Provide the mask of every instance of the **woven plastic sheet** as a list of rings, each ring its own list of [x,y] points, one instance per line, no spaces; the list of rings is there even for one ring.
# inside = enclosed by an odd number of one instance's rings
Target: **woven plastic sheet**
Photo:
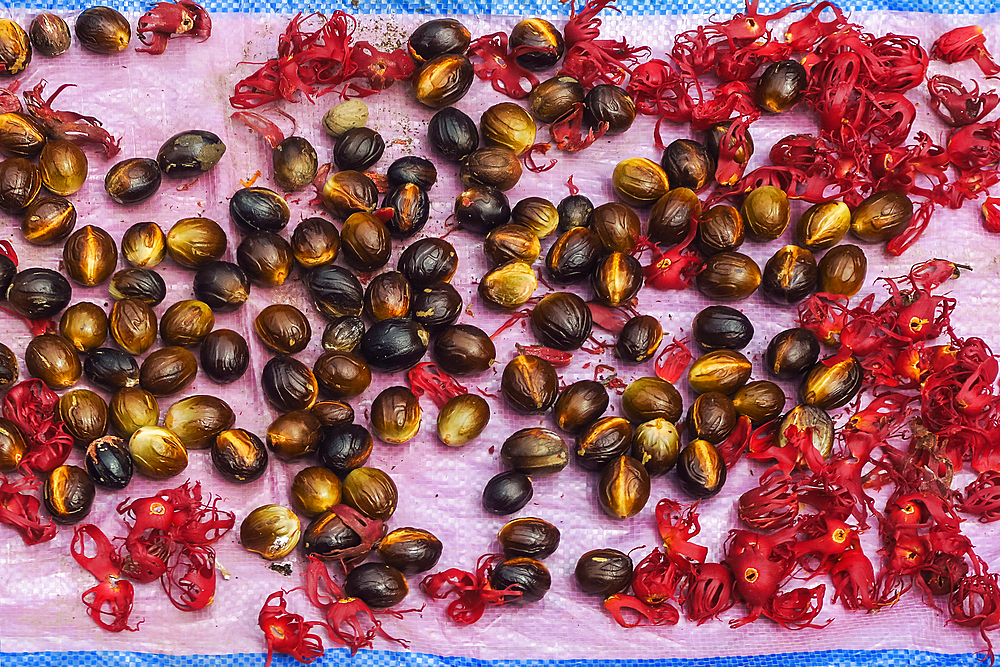
[[[479,624],[461,628],[446,618],[443,603],[425,599],[412,576],[406,608],[425,605],[423,611],[385,620],[387,631],[410,641],[409,653],[381,640],[354,659],[363,664],[535,665],[620,659],[632,664],[749,665],[804,664],[971,664],[983,644],[977,631],[945,626],[946,615],[924,605],[915,592],[877,614],[850,613],[826,599],[820,620],[834,619],[825,630],[786,631],[765,619],[733,631],[724,620],[741,616],[739,605],[717,622],[625,630],[614,624],[598,599],[578,591],[571,573],[580,554],[597,547],[650,550],[657,542],[652,510],[660,497],[685,500],[672,475],[653,480],[651,500],[641,514],[626,521],[611,520],[597,507],[596,476],[571,464],[562,473],[534,478],[534,499],[517,516],[541,516],[561,529],[562,545],[547,561],[554,585],[541,603],[489,609]],[[228,218],[228,198],[259,170],[258,185],[270,185],[270,150],[262,139],[229,119],[228,98],[236,81],[255,68],[237,63],[270,58],[289,16],[214,15],[215,30],[211,41],[172,40],[161,58],[133,53],[98,57],[77,48],[55,61],[36,56],[21,85],[76,83],[54,105],[101,118],[112,133],[123,137],[121,158],[154,155],[164,139],[187,128],[209,129],[223,137],[229,149],[216,169],[193,183],[165,180],[159,193],[146,203],[126,208],[109,202],[102,180],[110,164],[91,152],[89,181],[74,198],[82,224],[99,224],[117,239],[133,223],[153,219],[166,229],[180,218],[202,215],[219,221],[231,236],[225,259],[233,261],[240,236]],[[285,577],[239,546],[237,529],[218,544],[218,561],[232,576],[219,582],[214,604],[197,613],[174,610],[157,584],[137,585],[133,619],[143,621],[137,633],[104,633],[87,616],[79,598],[94,580],[69,557],[70,528],[62,528],[54,541],[28,548],[8,529],[0,531],[0,628],[4,665],[131,663],[258,665],[264,645],[256,615],[269,592],[299,586],[304,566],[298,553],[289,560],[294,574]],[[473,569],[478,555],[497,550],[495,535],[506,519],[485,514],[479,502],[484,483],[501,469],[499,446],[512,431],[531,426],[553,426],[550,416],[520,417],[489,397],[493,415],[488,431],[463,449],[447,449],[434,437],[435,407],[424,399],[424,420],[417,438],[401,446],[377,442],[369,464],[390,472],[400,491],[400,503],[389,527],[414,526],[432,530],[445,544],[438,568]],[[879,246],[868,246],[869,278],[860,295],[882,290],[875,277],[904,275],[911,264],[934,256],[975,267],[949,286],[959,302],[953,320],[960,336],[980,336],[1000,350],[996,329],[1000,300],[996,239],[983,232],[976,204],[959,211],[938,211],[926,235],[900,259],[885,258]],[[258,379],[269,355],[253,335],[252,320],[269,302],[292,303],[308,314],[314,330],[311,344],[296,356],[310,366],[319,355],[323,324],[296,276],[278,289],[254,289],[245,308],[216,316],[216,327],[240,330],[251,344],[251,367],[242,381],[222,388],[201,376],[182,396],[204,393],[226,398],[237,413],[237,426],[262,435],[276,415],[263,398]],[[273,460],[264,478],[242,487],[228,483],[214,472],[208,452],[191,452],[189,469],[168,483],[136,478],[125,493],[99,492],[91,518],[111,537],[125,532],[114,508],[125,496],[138,497],[197,479],[241,520],[254,508],[265,503],[289,504],[290,479],[310,462],[288,464]],[[597,204],[614,199],[609,174],[620,159],[641,155],[658,161],[650,119],[641,117],[626,135],[602,140],[581,154],[548,154],[559,163],[545,174],[526,173],[509,195],[512,202],[527,196],[565,197],[569,178]],[[404,85],[369,99],[370,125],[383,134],[388,148],[377,169],[406,154],[431,155],[424,138],[431,111],[416,105]],[[766,467],[739,462],[721,495],[702,503],[699,542],[709,547],[709,560],[719,561],[727,531],[736,526],[735,501]],[[469,308],[460,320],[492,333],[508,315],[487,312],[476,294],[476,282],[487,268],[479,237],[458,230],[448,236],[462,257],[454,283]],[[659,20],[607,16],[605,34],[651,46],[655,58],[668,49],[674,34],[706,20],[695,15]],[[851,18],[875,33],[917,34],[926,48],[945,30],[971,22],[967,17],[856,12]],[[639,310],[659,317],[667,337],[684,335],[706,301],[696,292],[657,292],[646,287],[640,294]],[[756,325],[756,335],[746,352],[754,364],[754,378],[766,378],[759,358],[771,337],[794,323],[794,309],[774,307],[758,294],[738,305]],[[454,166],[436,158],[440,181],[431,191],[432,219],[419,237],[451,233],[450,215],[459,186]],[[384,49],[399,47],[424,17],[360,17],[357,37]],[[802,110],[790,115],[764,118],[752,128],[759,152],[751,166],[762,163],[771,144],[790,133],[815,131],[814,121]],[[324,161],[331,159],[332,141],[321,132],[319,119],[335,98],[282,106],[297,119],[297,133],[311,141]],[[610,356],[579,353],[561,375],[564,382],[593,377],[597,363],[612,365],[626,382],[653,373],[652,362],[625,366]],[[514,343],[533,343],[531,331],[519,325],[497,338],[499,366],[465,383],[474,391],[497,395],[501,366],[514,355]],[[15,219],[0,220],[0,238],[11,238],[25,266],[59,267],[61,248],[30,248],[20,237]],[[157,314],[178,300],[192,298],[193,273],[167,261],[159,267],[169,287]],[[997,528],[968,522],[963,527],[993,570],[1000,566]],[[479,81],[457,106],[475,118],[491,104],[507,100]],[[22,322],[0,314],[0,338],[21,356],[29,336]],[[917,126],[942,141],[945,129],[932,117],[923,88],[909,94],[918,104]],[[462,16],[474,35],[510,29],[516,18]],[[404,377],[377,375],[370,389],[352,403],[363,424],[373,396]],[[321,213],[311,191],[289,195],[293,222]],[[778,242],[742,246],[761,265],[791,237],[791,230]],[[982,79],[974,65],[931,63],[931,72]],[[110,306],[106,287],[76,288],[73,297]],[[994,49],[998,17],[979,16]],[[688,127],[666,127],[665,140],[690,136]],[[312,615],[304,598],[292,595],[292,611]],[[867,554],[878,548],[871,533],[863,538]],[[328,662],[347,656],[343,649],[328,649]],[[965,486],[971,474],[958,475],[954,486]],[[785,384],[791,407],[797,387]],[[396,242],[390,268],[405,244]],[[569,288],[589,299],[589,287]],[[794,201],[793,220],[806,208]],[[15,12],[24,25],[31,14]],[[161,413],[173,401],[161,399]],[[681,386],[688,406],[692,395]]]

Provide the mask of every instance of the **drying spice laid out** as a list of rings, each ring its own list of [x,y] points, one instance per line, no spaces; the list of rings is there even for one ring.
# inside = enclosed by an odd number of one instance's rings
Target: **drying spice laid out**
[[[673,36],[667,53],[606,32],[601,16],[617,10],[611,0],[571,1],[564,25],[529,16],[506,30],[476,36],[457,18],[429,20],[398,40],[365,41],[358,20],[343,11],[293,16],[258,63],[238,62],[214,84],[231,108],[228,127],[173,128],[154,155],[132,155],[135,131],[52,105],[79,84],[33,78],[32,48],[53,59],[78,43],[92,58],[149,58],[132,54],[130,20],[109,7],[87,8],[70,26],[56,15],[40,14],[26,31],[12,21],[0,21],[0,73],[14,77],[0,95],[0,209],[11,221],[11,241],[0,241],[0,307],[20,338],[0,345],[0,523],[33,550],[53,549],[60,531],[72,532],[68,554],[95,579],[80,589],[87,616],[107,632],[142,632],[155,615],[136,603],[136,585],[157,581],[176,610],[213,615],[216,596],[237,585],[217,555],[231,546],[246,580],[274,591],[253,601],[269,665],[276,652],[306,664],[324,655],[324,642],[351,651],[417,642],[424,617],[442,616],[444,632],[546,612],[546,596],[585,593],[608,614],[606,632],[641,626],[772,623],[784,630],[821,630],[835,622],[831,603],[851,612],[888,610],[906,596],[919,598],[949,624],[977,631],[993,664],[992,631],[1000,627],[1000,582],[975,529],[1000,519],[1000,359],[985,339],[962,332],[958,283],[982,279],[959,258],[915,260],[901,275],[881,275],[953,210],[979,205],[985,231],[1000,230],[1000,120],[990,120],[1000,98],[987,84],[1000,71],[978,26],[956,27],[928,45],[913,35],[870,33],[831,1],[795,3],[765,15],[756,3]],[[213,18],[195,1],[155,2],[134,27],[141,54],[194,53],[213,36]],[[569,531],[545,512],[572,485],[588,489]],[[378,96],[391,88],[414,103],[407,123],[388,122]],[[265,163],[234,179],[217,165],[251,160],[263,146],[246,128],[267,141]],[[771,120],[815,128],[763,143]],[[657,153],[579,162],[607,145]],[[589,188],[610,202],[583,195],[566,167],[586,168]],[[713,536],[698,517],[716,511],[733,522]],[[495,531],[474,565],[458,558]],[[426,155],[415,154],[416,127],[426,119]],[[489,86],[508,101],[468,104]],[[412,482],[428,461],[436,467],[433,485]],[[948,128],[937,133],[917,128],[924,115]],[[56,268],[31,265],[52,250]],[[569,195],[550,201],[550,179]],[[90,194],[109,207],[95,216]],[[926,86],[928,111],[914,100]],[[240,136],[254,148],[226,146]]]

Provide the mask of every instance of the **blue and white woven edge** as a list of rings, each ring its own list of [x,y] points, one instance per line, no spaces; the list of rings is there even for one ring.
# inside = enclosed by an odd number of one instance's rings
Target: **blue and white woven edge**
[[[801,667],[857,667],[861,665],[875,667],[978,667],[984,663],[976,654],[942,654],[923,651],[895,649],[878,651],[848,650],[786,653],[756,656],[716,657],[697,659],[620,659],[576,660],[487,660],[390,651],[363,651],[351,658],[345,649],[332,649],[312,664],[319,666],[346,665],[353,667],[780,667],[786,665]],[[264,664],[265,653],[247,653],[224,655],[167,655],[131,652],[38,652],[34,653],[0,653],[0,663],[5,667],[95,667],[99,665],[116,665],[132,667],[244,667]],[[276,667],[290,667],[297,664],[290,656],[276,655],[271,663]]]
[[[529,15],[564,16],[569,15],[569,3],[558,0],[350,0],[344,2],[319,2],[312,0],[205,0],[200,3],[213,13],[267,13],[328,12],[339,9],[355,14]],[[1000,12],[997,0],[851,0],[838,3],[844,10],[857,11],[918,12],[936,14],[986,14]],[[745,9],[744,1],[738,0],[616,0],[615,5],[625,16],[658,16],[700,14],[732,15]],[[95,4],[92,0],[10,0],[4,4],[14,10],[79,11]],[[149,9],[156,0],[112,0],[105,3],[127,13],[141,13]],[[763,0],[760,8],[762,12],[774,11],[789,3],[775,0]],[[576,0],[581,6],[584,0]]]

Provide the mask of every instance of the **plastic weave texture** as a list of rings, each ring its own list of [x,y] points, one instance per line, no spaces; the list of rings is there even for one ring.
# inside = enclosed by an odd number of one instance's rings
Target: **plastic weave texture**
[[[685,499],[672,475],[654,479],[650,501],[641,513],[624,523],[604,516],[595,497],[596,476],[572,464],[560,473],[534,479],[534,500],[516,516],[542,517],[561,529],[561,548],[547,560],[554,586],[540,603],[491,609],[476,626],[458,627],[444,616],[445,603],[428,600],[418,591],[419,576],[411,577],[406,608],[425,605],[422,612],[385,620],[388,632],[411,641],[408,652],[376,639],[375,649],[352,657],[335,646],[317,664],[352,664],[367,667],[603,667],[942,666],[975,665],[983,643],[977,631],[945,625],[947,616],[922,604],[915,592],[880,614],[851,613],[829,602],[829,585],[821,620],[834,619],[825,630],[786,631],[765,620],[731,631],[726,621],[743,614],[735,607],[718,622],[625,630],[614,624],[598,599],[582,594],[572,576],[579,555],[600,546],[645,554],[658,542],[652,511],[659,497]],[[121,158],[153,155],[169,136],[194,127],[221,135],[229,149],[216,169],[193,183],[165,179],[158,195],[128,208],[110,203],[102,187],[109,163],[91,151],[88,182],[73,198],[83,224],[99,224],[117,240],[135,222],[154,220],[166,230],[180,218],[202,215],[218,221],[231,235],[225,259],[232,262],[241,236],[228,217],[228,198],[259,170],[257,185],[275,187],[270,176],[270,147],[231,118],[228,97],[239,80],[272,54],[292,12],[334,10],[332,5],[208,2],[216,28],[209,42],[173,39],[162,57],[133,53],[99,57],[74,47],[61,59],[36,58],[22,81],[26,88],[46,78],[48,92],[72,82],[54,106],[98,117],[114,135],[123,137]],[[6,527],[0,533],[0,659],[5,667],[49,665],[228,666],[262,664],[264,644],[256,616],[268,592],[301,584],[302,556],[291,556],[292,576],[281,575],[239,546],[238,523],[255,507],[268,503],[288,504],[293,474],[313,461],[288,464],[273,459],[264,478],[245,486],[230,485],[214,471],[208,451],[191,452],[189,469],[171,481],[135,479],[126,494],[134,499],[195,478],[237,515],[237,528],[218,545],[219,562],[232,576],[219,582],[214,605],[190,615],[173,609],[157,584],[137,585],[133,620],[144,620],[137,633],[106,634],[87,617],[79,596],[94,580],[71,560],[66,527],[53,542],[28,548]],[[484,483],[503,468],[498,452],[505,438],[519,428],[554,425],[550,416],[517,416],[495,398],[488,398],[493,413],[489,430],[464,448],[446,449],[435,438],[436,408],[426,399],[420,434],[402,446],[377,442],[369,465],[389,471],[400,490],[400,504],[388,527],[417,526],[434,532],[446,546],[435,572],[450,567],[473,569],[478,555],[497,550],[495,534],[507,519],[486,514],[479,503]],[[942,256],[975,268],[948,286],[960,303],[953,319],[960,336],[980,336],[1000,350],[996,329],[1000,300],[997,240],[982,229],[976,202],[959,211],[938,211],[925,237],[900,258],[885,257],[877,246],[868,246],[868,280],[860,295],[885,292],[876,277],[904,275],[912,263]],[[216,327],[237,329],[251,342],[251,367],[242,381],[222,388],[201,375],[182,395],[161,399],[161,412],[187,394],[217,394],[237,412],[237,426],[262,435],[276,414],[263,399],[258,377],[269,355],[253,334],[253,317],[270,302],[293,303],[309,316],[313,341],[297,357],[310,366],[321,352],[322,321],[295,276],[278,289],[255,288],[242,310],[216,316]],[[512,28],[519,14],[565,15],[567,6],[553,2],[479,4],[362,2],[351,9],[360,15],[356,39],[368,39],[380,49],[398,48],[427,14],[458,14],[475,36]],[[569,177],[596,204],[614,200],[609,177],[616,162],[636,155],[658,160],[650,118],[640,118],[627,134],[603,139],[582,154],[547,154],[559,162],[545,174],[528,173],[508,195],[512,203],[530,195],[562,200]],[[876,33],[916,34],[926,48],[945,30],[975,22],[984,27],[991,49],[1000,51],[994,3],[874,3],[857,4],[851,18]],[[435,157],[440,179],[431,191],[431,220],[419,236],[448,236],[462,258],[453,282],[469,308],[459,321],[493,332],[508,316],[485,309],[475,285],[488,268],[479,237],[452,229],[451,208],[460,189],[456,167]],[[621,14],[605,16],[604,34],[647,45],[661,58],[676,32],[704,23],[707,14],[742,10],[735,4],[649,5],[624,1]],[[381,132],[388,146],[377,171],[404,154],[430,155],[425,129],[433,112],[417,104],[404,84],[368,100],[371,126]],[[709,547],[709,560],[719,561],[727,531],[736,526],[735,501],[767,466],[742,461],[734,469],[722,495],[702,503],[700,543]],[[695,291],[659,292],[646,288],[640,294],[639,310],[659,317],[667,340],[687,334],[693,316],[709,303]],[[760,360],[767,343],[778,332],[794,325],[794,308],[777,308],[757,294],[737,305],[756,325],[755,337],[745,352],[754,363],[754,379],[766,378]],[[331,160],[332,142],[319,128],[323,113],[338,100],[332,96],[281,107],[298,121],[296,133],[311,140],[323,162]],[[609,352],[595,357],[580,351],[560,376],[565,383],[592,377],[598,363],[610,364],[626,382],[653,373],[652,362],[624,366]],[[514,344],[535,342],[524,323],[497,337],[498,367],[463,381],[471,390],[497,395],[501,368],[514,354]],[[815,131],[815,119],[799,113],[763,119],[753,127],[755,143],[764,148],[790,133]],[[59,267],[61,248],[32,248],[23,241],[13,216],[0,218],[0,238],[13,240],[25,266]],[[167,261],[158,267],[168,286],[167,298],[155,311],[192,296],[193,273]],[[114,507],[127,495],[101,492],[88,519],[113,537],[124,533]],[[997,526],[969,523],[963,526],[993,570],[1000,566]],[[483,109],[506,99],[479,80],[457,106],[477,120]],[[287,195],[293,217],[286,236],[302,218],[323,214],[311,190]],[[360,424],[378,391],[405,382],[403,376],[378,374],[369,390],[352,402]],[[941,141],[945,130],[929,110],[925,88],[909,93],[919,108],[916,126]],[[21,323],[0,313],[0,339],[22,357],[29,335]],[[794,235],[791,227],[778,242],[742,246],[761,266]],[[949,66],[933,62],[930,73],[984,81],[972,62]],[[74,298],[110,306],[107,286],[74,288]],[[10,15],[24,24],[46,3],[14,3]],[[688,127],[666,127],[665,141],[692,136]],[[290,610],[312,617],[305,599],[294,593]],[[388,268],[393,267],[405,243],[396,242]],[[119,4],[122,10],[142,12],[146,4]],[[567,288],[589,299],[588,285]],[[956,488],[972,480],[969,472],[956,477]],[[875,553],[874,535],[865,540],[866,553]],[[798,387],[783,385],[792,405]],[[676,18],[650,20],[653,14],[684,14]],[[275,656],[277,665],[296,664],[289,657]],[[793,202],[793,222],[806,207]],[[750,167],[762,164],[767,151],[762,149]],[[601,341],[613,341],[611,334],[594,330]],[[685,407],[694,398],[684,387]],[[620,408],[612,394],[612,415]]]

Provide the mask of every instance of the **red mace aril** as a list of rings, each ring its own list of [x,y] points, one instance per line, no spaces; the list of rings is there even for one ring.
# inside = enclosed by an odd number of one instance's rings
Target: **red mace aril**
[[[791,526],[799,514],[799,498],[790,478],[784,475],[774,475],[763,485],[746,492],[739,499],[737,509],[738,517],[754,530],[779,530]]]
[[[742,618],[730,621],[730,627],[737,628],[756,620],[765,613],[765,609],[776,596],[781,585],[789,576],[794,564],[794,558],[786,542],[787,534],[765,535],[743,530],[732,530],[726,548],[726,557],[723,562],[734,572],[734,592],[746,604],[748,613]]]
[[[338,9],[327,18],[317,14],[306,16],[297,13],[278,40],[277,57],[270,59],[257,71],[236,84],[230,103],[234,108],[249,109],[282,99],[292,102],[298,102],[297,92],[307,100],[334,91],[343,84],[342,95],[368,96],[386,88],[395,81],[409,79],[413,73],[413,65],[405,51],[398,49],[390,53],[383,53],[366,42],[351,43],[357,20]],[[321,24],[315,31],[304,30],[306,23],[319,20]],[[366,86],[353,80],[360,78],[365,78]]]
[[[82,597],[89,616],[103,629],[112,632],[120,632],[124,630],[137,631],[139,623],[134,627],[129,627],[128,623],[133,607],[134,589],[131,583],[123,578],[119,560],[112,544],[99,527],[91,524],[85,524],[76,526],[71,544],[71,554],[78,564],[97,578],[99,583],[85,592]],[[88,557],[88,538],[93,544],[94,555]]]
[[[694,571],[691,577],[686,601],[689,620],[695,621],[700,625],[726,611],[734,605],[735,601],[733,595],[733,575],[725,566],[718,563],[702,563],[693,566]]]
[[[587,90],[598,84],[623,85],[640,58],[650,53],[649,47],[643,46],[634,47],[629,45],[624,38],[617,40],[599,39],[602,21],[595,16],[605,8],[617,10],[610,0],[590,0],[577,12],[574,0],[570,0],[570,18],[563,30],[566,49],[562,67],[557,74],[576,78]]]
[[[425,594],[434,599],[441,600],[453,596],[457,598],[450,602],[446,610],[447,615],[455,622],[462,625],[469,625],[478,621],[482,616],[487,606],[499,606],[520,598],[522,594],[519,590],[497,590],[490,585],[490,575],[493,569],[503,561],[505,556],[497,554],[485,554],[479,558],[475,572],[471,573],[456,568],[452,568],[439,573],[426,576],[421,582],[420,587]]]
[[[691,563],[703,563],[708,551],[706,547],[691,543],[690,539],[698,535],[700,528],[697,511],[699,502],[688,505],[683,505],[669,499],[663,499],[658,502],[655,511],[657,528],[665,547],[665,551],[670,560],[689,571]]]
[[[495,90],[514,99],[526,98],[530,92],[539,82],[538,78],[520,66],[516,61],[517,56],[534,48],[526,45],[508,52],[508,35],[502,31],[492,34],[483,36],[472,42],[467,52],[470,58],[478,58],[483,61],[473,63],[475,73],[480,79],[491,81]],[[530,85],[526,88],[521,85],[521,80],[527,80]]]
[[[859,547],[852,547],[841,554],[833,564],[829,571],[834,588],[833,602],[840,600],[845,607],[852,610],[864,609],[870,611],[875,610],[878,606],[874,599],[875,576],[872,563]]]
[[[23,93],[28,113],[43,125],[49,139],[65,139],[81,145],[97,145],[103,148],[104,155],[108,160],[119,154],[121,138],[116,139],[103,128],[101,122],[95,118],[70,111],[59,111],[52,108],[52,101],[65,89],[76,84],[63,84],[47,99],[42,97],[46,83],[43,79],[33,88]]]
[[[287,612],[286,592],[279,590],[268,597],[258,616],[258,625],[265,636],[268,652],[264,667],[269,667],[274,653],[289,655],[301,663],[309,663],[313,660],[324,655],[322,637],[310,631],[315,627],[326,625],[321,622],[306,622],[303,616]]]
[[[651,264],[643,266],[643,273],[645,277],[645,284],[657,289],[666,290],[685,290],[689,288],[698,274],[704,269],[704,264],[696,251],[687,249],[693,241],[697,232],[698,223],[696,219],[692,219],[689,232],[681,242],[666,252],[661,251],[658,245],[647,241],[640,243],[632,250],[632,254],[640,254],[646,250],[652,250]]]
[[[686,563],[680,564],[656,548],[635,567],[631,584],[635,597],[643,603],[656,607],[671,600],[683,605],[686,596],[687,582],[691,570]]]
[[[17,112],[22,111],[22,105],[17,93],[20,87],[21,81],[15,80],[5,88],[0,86],[0,113]]]
[[[234,120],[238,120],[255,132],[261,135],[268,143],[272,148],[276,148],[285,138],[283,131],[273,122],[259,113],[251,111],[242,111],[231,114],[230,118]],[[295,135],[295,120],[289,115],[281,110],[276,108],[271,108],[274,112],[292,121],[293,125],[292,135]],[[325,178],[323,182],[325,185]]]
[[[723,441],[716,446],[718,451],[726,465],[727,470],[731,470],[744,454],[753,435],[753,428],[751,419],[745,415],[741,415],[738,420],[736,426],[730,435]]]
[[[605,600],[604,605],[618,625],[625,628],[630,628],[647,625],[654,626],[678,624],[679,618],[679,613],[675,607],[666,602],[655,605],[649,605],[634,596],[619,593],[611,596]],[[634,621],[626,618],[625,612],[629,612]]]
[[[215,551],[209,547],[185,545],[181,546],[176,555],[170,562],[165,574],[161,579],[162,586],[172,604],[181,611],[196,611],[204,608],[214,601],[216,582]]]
[[[956,507],[960,511],[979,516],[979,522],[986,523],[1000,520],[1000,472],[993,470],[987,470],[980,473],[978,477],[966,487],[964,500]]]
[[[944,34],[936,40],[931,49],[931,58],[949,63],[955,63],[970,59],[974,60],[985,76],[995,76],[1000,73],[1000,68],[985,47],[986,38],[980,26],[964,26],[952,30]]]
[[[588,301],[587,305],[591,313],[594,324],[603,329],[612,333],[620,333],[625,324],[633,317],[637,316],[641,313],[635,310],[634,305],[630,304],[618,307],[609,307],[594,301]]]
[[[407,376],[413,393],[418,399],[427,394],[440,409],[453,397],[468,393],[467,388],[462,385],[453,377],[441,370],[434,364],[430,362],[422,362],[410,369]]]
[[[331,641],[350,649],[352,656],[363,648],[369,648],[373,646],[372,640],[377,636],[396,643],[406,649],[409,645],[407,641],[393,637],[384,630],[382,623],[371,609],[361,599],[347,596],[342,589],[334,580],[325,564],[317,558],[310,556],[307,570],[305,591],[310,601],[325,617],[325,622],[316,624],[325,626]],[[401,618],[402,614],[417,610],[394,611],[387,610],[379,613]]]
[[[37,498],[26,493],[36,490],[42,485],[42,481],[36,477],[24,477],[16,482],[11,482],[0,472],[0,524],[11,526],[20,534],[25,544],[30,546],[53,539],[57,530],[56,525],[50,520],[44,524],[39,515],[40,503]]]
[[[680,339],[674,338],[672,343],[664,347],[654,362],[654,370],[657,377],[675,384],[685,372],[693,359],[693,355],[687,346],[688,338]]]
[[[37,378],[19,383],[11,388],[3,398],[2,416],[14,423],[20,430],[29,445],[28,452],[21,462],[20,468],[27,473],[39,472],[47,473],[65,463],[72,449],[74,439],[66,432],[57,410],[60,397]]]
[[[1000,198],[994,198],[988,197],[983,204],[981,209],[983,218],[983,225],[986,230],[991,233],[1000,233]]]
[[[148,48],[137,48],[136,51],[159,55],[164,53],[169,39],[174,35],[198,37],[205,41],[211,36],[212,24],[209,14],[202,6],[190,0],[177,0],[173,2],[159,2],[139,19],[136,29],[137,35]]]
[[[797,525],[797,531],[804,533],[807,539],[797,541],[791,548],[799,565],[812,576],[827,572],[832,566],[836,559],[850,547],[857,544],[857,533],[850,525],[841,520],[818,515],[810,515]]]
[[[996,164],[1000,159],[1000,121],[995,122],[975,123],[962,128],[955,132],[948,141],[947,149],[952,163],[960,170],[969,170],[982,169]]]
[[[968,576],[962,579],[952,592],[949,601],[950,621],[962,627],[977,628],[987,645],[987,657],[993,662],[993,645],[986,632],[1000,628],[1000,582],[996,573],[982,573]]]
[[[962,82],[954,78],[942,75],[936,75],[928,78],[928,89],[930,93],[930,103],[935,112],[951,127],[961,127],[978,122],[1000,104],[1000,96],[993,90],[980,93],[978,81],[972,80],[972,90],[968,90]]]
[[[654,133],[658,148],[662,150],[664,146],[659,136],[659,125],[662,120],[678,123],[690,122],[694,103],[689,92],[693,82],[674,70],[670,64],[661,59],[653,59],[636,66],[633,70],[626,90],[635,102],[637,112],[646,115],[660,116]]]
[[[525,346],[515,343],[515,348],[519,355],[532,355],[543,359],[547,361],[557,368],[568,366],[572,360],[573,356],[572,353],[542,346],[533,345]]]
[[[582,132],[586,106],[582,103],[578,102],[573,105],[572,109],[548,125],[552,140],[559,149],[570,152],[577,152],[585,149],[604,136],[610,127],[608,121],[600,121],[596,128],[590,127],[584,136]],[[570,187],[571,194],[577,194],[572,191],[576,186]]]
[[[522,157],[525,168],[534,173],[540,173],[548,171],[555,167],[558,162],[556,159],[549,159],[548,165],[540,165],[535,162],[534,154],[537,153],[543,156],[546,155],[552,146],[548,143],[540,142],[529,147]]]

